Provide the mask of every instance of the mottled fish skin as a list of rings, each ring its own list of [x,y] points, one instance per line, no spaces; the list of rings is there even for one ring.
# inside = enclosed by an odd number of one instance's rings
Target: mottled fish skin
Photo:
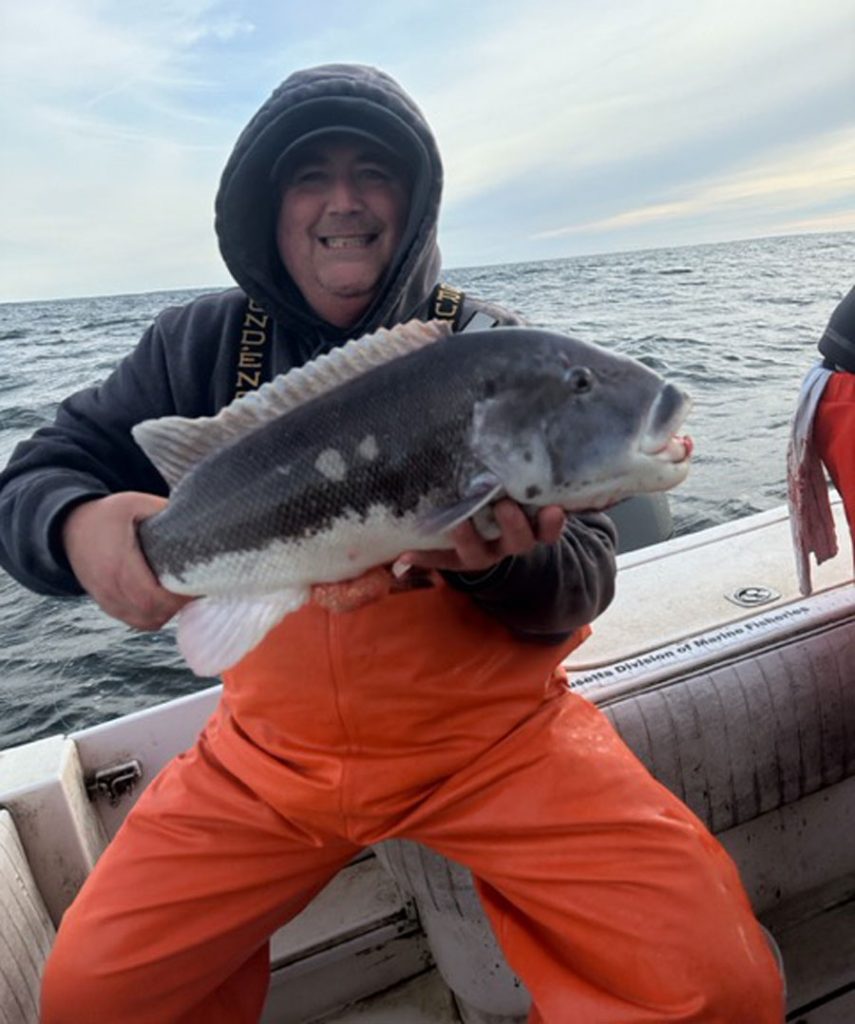
[[[145,552],[157,575],[192,582],[192,567],[228,552],[264,552],[272,540],[307,542],[328,533],[342,516],[360,519],[381,505],[391,521],[414,513],[430,494],[440,503],[456,499],[455,468],[466,434],[472,401],[461,387],[429,388],[440,380],[431,376],[423,389],[400,387],[413,381],[395,364],[375,370],[277,419],[203,461],[172,493],[168,510],[146,523],[141,533]]]
[[[661,377],[639,363],[560,334],[529,328],[499,328],[445,338],[373,369],[308,402],[204,458],[175,488],[165,511],[141,524],[140,539],[153,571],[170,589],[189,594],[264,593],[285,585],[343,580],[413,547],[437,547],[439,541],[419,528],[425,514],[460,503],[479,475],[498,475],[503,492],[528,505],[562,504],[565,508],[602,507],[638,490],[665,489],[685,477],[685,467],[673,472],[674,459],[646,476],[646,464],[628,492],[598,493],[599,480],[637,444],[664,386]],[[658,406],[654,429],[666,434],[686,412],[686,396],[670,394]],[[574,505],[574,493],[584,494],[584,503]]]

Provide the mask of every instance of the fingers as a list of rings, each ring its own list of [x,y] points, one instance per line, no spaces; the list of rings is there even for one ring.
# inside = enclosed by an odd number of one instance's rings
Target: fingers
[[[137,536],[137,523],[159,511],[167,504],[164,498],[135,492],[125,492],[83,503],[72,510],[63,525],[63,541],[71,567],[81,585],[107,614],[136,628],[148,630],[158,629],[192,598],[171,593],[160,586],[144,557]]]
[[[89,591],[106,613],[139,630],[157,630],[168,621],[192,598],[172,593],[161,587],[152,573],[139,548],[127,549],[121,569],[114,579],[114,585],[109,587],[98,587],[96,592]]]
[[[405,552],[401,554],[394,564],[393,571],[398,578],[403,578],[404,571],[410,567],[426,570],[463,571],[460,561],[454,549],[428,549]]]
[[[566,520],[565,512],[559,506],[549,506],[539,510],[536,522],[532,524],[523,508],[513,500],[505,499],[496,504],[493,510],[496,522],[501,531],[500,538],[487,542],[468,519],[449,534],[453,547],[448,549],[408,552],[401,556],[397,562],[432,569],[462,572],[474,572],[485,571],[510,556],[527,554],[537,543],[556,544],[562,533]]]
[[[448,549],[438,549],[405,553],[398,560],[398,564],[408,564],[430,569],[463,572],[475,572],[487,570],[505,557],[503,551],[504,525],[503,534],[498,540],[490,542],[484,540],[469,520],[454,529],[449,535],[453,547]],[[502,525],[498,515],[496,520]]]
[[[549,545],[557,543],[564,531],[567,521],[567,516],[563,509],[558,506],[547,506],[539,510],[537,521],[537,542]]]

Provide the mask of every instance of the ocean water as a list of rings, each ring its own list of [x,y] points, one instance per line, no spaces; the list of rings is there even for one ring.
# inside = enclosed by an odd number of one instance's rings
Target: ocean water
[[[519,310],[535,323],[568,332],[637,357],[692,394],[695,403],[686,428],[696,444],[689,480],[670,496],[676,532],[687,533],[780,505],[785,499],[785,451],[788,428],[801,376],[816,358],[816,341],[834,307],[855,281],[855,232],[767,239],[447,271],[446,281]],[[45,598],[29,593],[0,571],[0,748],[92,724],[211,685],[191,675],[176,652],[172,630],[143,635],[111,620],[88,601]],[[172,292],[0,305],[0,458],[5,463],[15,444],[52,419],[56,404],[71,391],[100,381],[133,346],[159,309],[188,300],[200,292]]]

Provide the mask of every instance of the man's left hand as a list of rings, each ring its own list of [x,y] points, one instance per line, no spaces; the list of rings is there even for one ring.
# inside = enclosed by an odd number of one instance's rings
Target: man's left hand
[[[509,556],[525,554],[538,544],[554,544],[561,537],[566,521],[566,513],[558,506],[546,506],[538,511],[536,523],[532,524],[522,507],[511,499],[503,499],[494,506],[493,511],[502,534],[495,540],[489,541],[483,539],[469,519],[450,533],[454,546],[448,549],[405,552],[397,561],[395,565],[410,565],[431,569],[468,573],[484,572]]]

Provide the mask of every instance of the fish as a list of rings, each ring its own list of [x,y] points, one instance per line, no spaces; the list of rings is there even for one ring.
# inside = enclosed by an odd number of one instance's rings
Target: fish
[[[132,435],[171,488],[167,507],[138,525],[141,550],[163,588],[194,597],[178,614],[178,645],[190,668],[199,675],[214,676],[233,666],[285,617],[311,600],[312,588],[351,580],[377,567],[392,564],[403,552],[451,547],[450,532],[470,518],[487,538],[491,535],[490,507],[506,496],[531,511],[555,503],[571,513],[606,508],[633,494],[671,489],[687,477],[692,439],[676,435],[692,404],[687,394],[635,359],[545,328],[513,326],[453,334],[446,323],[412,321],[354,340],[276,378],[207,418],[164,417],[137,423]]]
[[[809,596],[813,591],[810,555],[814,556],[817,566],[835,556],[838,550],[838,543],[825,472],[813,438],[813,427],[816,410],[833,372],[817,362],[806,374],[802,382],[795,411],[791,421],[787,450],[787,501],[792,543],[799,589],[802,596]]]

